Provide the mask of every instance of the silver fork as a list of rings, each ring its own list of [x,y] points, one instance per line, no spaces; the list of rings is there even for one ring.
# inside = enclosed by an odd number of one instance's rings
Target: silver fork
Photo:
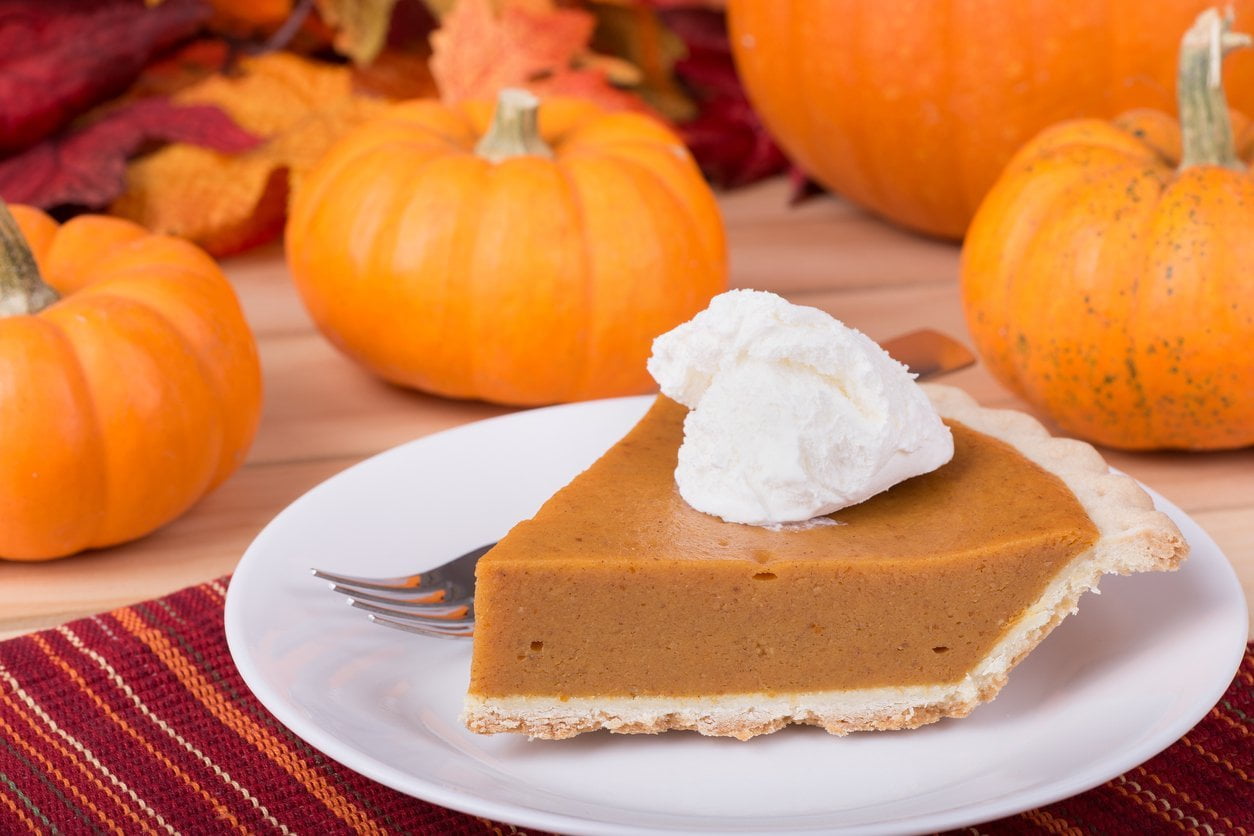
[[[373,622],[418,634],[444,638],[466,638],[473,635],[474,613],[475,563],[493,547],[494,543],[475,549],[431,570],[413,575],[390,577],[361,577],[337,574],[313,569],[312,574],[330,582],[332,590],[347,595],[352,606],[365,610]],[[883,349],[910,368],[922,380],[964,368],[975,362],[975,356],[958,341],[940,332],[924,329],[907,333],[883,342]]]
[[[311,569],[313,575],[329,582],[331,590],[347,595],[349,605],[366,611],[370,619],[376,623],[419,634],[443,638],[465,638],[473,635],[474,615],[475,566],[479,558],[493,547],[494,543],[479,547],[431,570],[410,575],[389,577],[361,577]]]

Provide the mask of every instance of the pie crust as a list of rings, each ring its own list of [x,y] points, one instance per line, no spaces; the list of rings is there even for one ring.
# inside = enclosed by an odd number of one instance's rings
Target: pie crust
[[[655,733],[670,730],[692,730],[705,734],[746,739],[794,724],[817,725],[838,736],[852,731],[912,728],[947,717],[961,717],[998,694],[1011,670],[1069,614],[1075,612],[1081,595],[1096,588],[1103,574],[1175,570],[1189,550],[1174,522],[1153,507],[1152,499],[1133,479],[1111,471],[1099,453],[1088,443],[1051,436],[1039,422],[1022,412],[983,408],[961,390],[945,385],[923,385],[940,415],[1013,446],[1021,455],[1058,477],[1073,493],[1098,530],[1098,540],[1057,572],[1039,597],[1007,629],[994,648],[959,681],[944,684],[785,693],[754,693],[684,697],[658,696],[467,696],[462,719],[470,730],[482,733],[518,732],[534,738],[559,739],[598,729],[621,733]]]

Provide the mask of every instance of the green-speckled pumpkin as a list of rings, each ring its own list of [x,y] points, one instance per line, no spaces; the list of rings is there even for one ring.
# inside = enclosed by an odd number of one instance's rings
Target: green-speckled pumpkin
[[[1190,31],[1181,50],[1180,125],[1161,113],[1134,112],[1112,122],[1085,120],[1063,123],[1042,133],[1017,154],[976,215],[963,250],[962,285],[967,321],[979,352],[993,373],[1020,396],[1048,412],[1066,431],[1101,444],[1128,449],[1219,449],[1254,445],[1254,175],[1250,171],[1254,132],[1245,118],[1229,114],[1217,79],[1208,84],[1210,38],[1221,38],[1225,50],[1249,43],[1247,37],[1234,34],[1217,14],[1208,13]]]

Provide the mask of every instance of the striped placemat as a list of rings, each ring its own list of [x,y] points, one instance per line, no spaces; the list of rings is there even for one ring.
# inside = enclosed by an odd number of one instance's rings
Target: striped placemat
[[[313,749],[275,720],[248,691],[229,655],[222,626],[226,578],[63,626],[0,642],[0,833],[296,833],[511,834],[525,832],[513,826],[472,817],[402,795],[357,774]],[[1250,834],[1254,829],[1254,649],[1252,645],[1234,682],[1218,705],[1188,734],[1159,756],[1094,790],[1050,806],[960,831],[973,834],[1206,833]]]

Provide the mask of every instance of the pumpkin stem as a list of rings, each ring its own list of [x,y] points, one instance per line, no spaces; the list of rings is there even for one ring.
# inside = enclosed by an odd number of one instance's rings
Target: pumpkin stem
[[[0,199],[0,317],[34,314],[53,304],[60,298],[58,293],[42,279],[29,247],[16,221],[4,201]]]
[[[1221,15],[1217,9],[1211,8],[1202,13],[1183,37],[1180,51],[1177,90],[1182,137],[1181,169],[1196,165],[1213,165],[1240,170],[1244,168],[1236,153],[1234,137],[1222,82],[1221,66],[1223,57],[1229,52],[1253,44],[1250,35],[1231,31],[1232,14]]]
[[[548,159],[553,157],[552,150],[539,135],[538,124],[539,99],[530,92],[515,88],[505,88],[500,91],[494,116],[488,130],[475,147],[475,153],[486,160],[495,163],[514,157],[525,156],[537,156]]]

